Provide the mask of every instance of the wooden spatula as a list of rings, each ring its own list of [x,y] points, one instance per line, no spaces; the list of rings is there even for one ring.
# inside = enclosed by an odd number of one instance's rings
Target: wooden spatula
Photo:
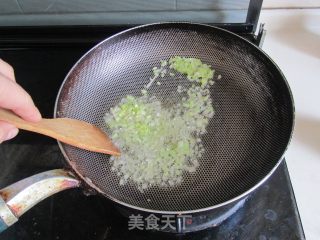
[[[60,141],[86,150],[119,156],[121,151],[115,146],[104,132],[95,126],[86,122],[74,119],[64,118],[47,119],[43,119],[39,122],[35,123],[26,121],[21,118],[12,112],[4,109],[0,109],[0,120],[7,122],[15,126],[20,129],[38,133],[54,138]]]

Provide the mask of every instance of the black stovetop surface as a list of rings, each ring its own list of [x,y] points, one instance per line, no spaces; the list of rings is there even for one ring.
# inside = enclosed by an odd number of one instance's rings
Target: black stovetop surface
[[[248,197],[243,206],[233,215],[217,226],[209,229],[194,233],[179,235],[161,233],[150,231],[128,230],[128,219],[119,214],[114,204],[110,201],[100,196],[85,196],[80,188],[59,193],[52,197],[44,200],[21,217],[18,222],[4,232],[0,234],[0,240],[96,240],[119,239],[212,239],[257,239],[261,240],[274,239],[305,239],[285,160],[284,160],[274,174],[262,185]],[[73,45],[69,43],[67,47],[62,45],[53,47],[6,47],[0,46],[0,57],[14,66],[17,80],[32,96],[44,117],[52,117],[55,98],[62,81],[73,64],[89,49],[89,45]],[[0,145],[0,189],[18,180],[46,170],[64,167],[63,157],[55,141],[51,139],[31,133],[21,132],[17,138],[9,142]]]

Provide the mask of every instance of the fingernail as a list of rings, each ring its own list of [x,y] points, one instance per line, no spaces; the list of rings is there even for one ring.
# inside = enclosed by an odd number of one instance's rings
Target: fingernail
[[[40,111],[37,109],[35,116],[35,119],[40,120],[42,117]]]
[[[28,120],[36,122],[37,121],[41,120],[41,118],[42,118],[40,113],[38,109],[35,110],[37,111],[33,111],[32,114],[31,113],[28,117]]]
[[[14,129],[12,129],[3,140],[5,141],[9,140],[13,138],[18,134],[19,130],[16,128]]]

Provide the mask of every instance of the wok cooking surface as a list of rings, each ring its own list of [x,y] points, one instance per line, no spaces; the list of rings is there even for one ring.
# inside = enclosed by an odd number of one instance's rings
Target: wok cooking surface
[[[108,197],[126,206],[151,212],[194,212],[224,203],[248,191],[263,179],[279,162],[288,144],[293,126],[293,104],[289,90],[280,72],[267,56],[262,53],[253,45],[235,35],[220,29],[200,24],[178,23],[167,23],[165,24],[152,24],[130,29],[108,39],[96,46],[76,63],[65,79],[57,97],[56,116],[79,119],[94,124],[108,132],[103,116],[110,108],[114,107],[127,95],[140,96],[141,90],[148,84],[152,68],[163,59],[169,59],[172,55],[193,57],[198,58],[215,69],[216,75],[221,74],[221,80],[214,78],[215,84],[208,90],[212,99],[212,105],[215,113],[206,128],[207,132],[200,137],[205,152],[199,158],[199,168],[192,174],[184,173],[182,183],[175,187],[169,188],[154,186],[147,189],[142,193],[132,181],[123,185],[119,184],[119,177],[112,169],[108,156],[82,150],[65,144],[60,144],[68,162],[77,175],[95,189]],[[176,92],[179,85],[188,89],[191,85],[187,79],[165,79],[159,88],[151,86],[148,91],[150,96],[154,96],[162,102],[179,102],[182,96]],[[140,151],[142,155],[151,153]]]
[[[119,214],[112,202],[100,196],[85,196],[80,188],[60,193],[43,201],[23,215],[18,222],[0,235],[0,240],[14,239],[25,240],[65,240],[69,239],[86,240],[129,239],[177,239],[176,235],[137,230],[128,231],[128,219]],[[234,214],[217,227],[179,237],[183,239],[268,239],[272,237],[279,239],[304,239],[301,223],[285,162],[282,163],[274,174],[261,186],[247,198],[242,207]],[[55,98],[61,83],[68,71],[76,61],[80,57],[92,46],[75,46],[69,47],[44,48],[6,49],[0,49],[0,57],[12,64],[15,68],[17,81],[30,92],[44,117],[52,117]],[[0,188],[30,175],[55,168],[64,167],[63,157],[55,141],[47,138],[30,133],[22,132],[16,139],[8,143],[0,145],[0,169],[2,169],[0,176]]]

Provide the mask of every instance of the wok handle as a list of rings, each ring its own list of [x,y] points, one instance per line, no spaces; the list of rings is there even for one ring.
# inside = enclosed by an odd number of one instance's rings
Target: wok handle
[[[80,186],[80,182],[69,172],[65,170],[61,169],[56,169],[40,173],[22,180],[15,183],[7,187],[0,190],[0,232],[1,232],[13,224],[17,221],[19,217],[35,205],[44,199],[54,194],[69,188],[75,188]]]

